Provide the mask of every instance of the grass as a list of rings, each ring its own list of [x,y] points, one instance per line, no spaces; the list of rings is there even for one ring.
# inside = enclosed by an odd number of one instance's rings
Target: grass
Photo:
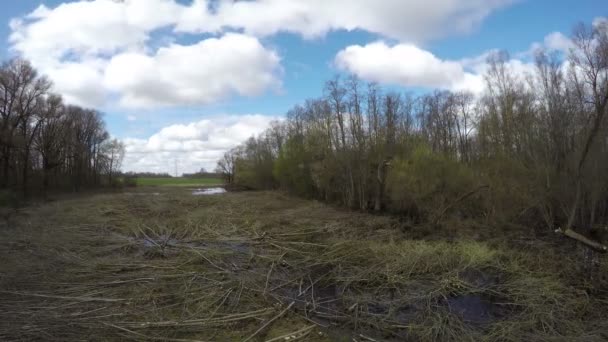
[[[201,186],[218,185],[223,184],[223,180],[219,178],[194,178],[172,177],[162,178],[164,177],[153,178],[141,177],[137,179],[137,186],[181,186],[186,187]]]
[[[579,266],[575,247],[566,240],[532,239],[527,231],[508,233],[478,224],[472,229],[463,222],[457,227],[402,227],[398,219],[339,210],[311,201],[291,198],[275,192],[249,192],[193,197],[185,188],[139,188],[123,194],[108,194],[53,202],[12,214],[0,230],[0,340],[87,340],[240,341],[382,341],[386,340],[443,341],[601,341],[607,338],[608,281],[603,277],[590,282]],[[606,275],[605,256],[599,272]],[[420,229],[432,231],[419,239]]]

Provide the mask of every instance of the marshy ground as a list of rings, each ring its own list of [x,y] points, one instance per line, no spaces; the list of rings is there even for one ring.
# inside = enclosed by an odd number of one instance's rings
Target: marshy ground
[[[460,221],[435,227],[409,225],[394,217],[373,215],[332,208],[321,203],[292,198],[276,192],[247,192],[194,196],[185,188],[141,188],[130,192],[71,198],[31,206],[6,215],[0,226],[0,341],[34,340],[289,341],[447,341],[534,341],[603,341],[608,339],[608,261],[604,255],[593,278],[581,267],[579,251],[573,242],[550,234],[540,235],[523,227],[495,227],[477,222]]]

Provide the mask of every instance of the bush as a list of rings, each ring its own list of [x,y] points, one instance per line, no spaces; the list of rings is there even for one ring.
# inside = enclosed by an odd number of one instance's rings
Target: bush
[[[485,197],[484,204],[489,216],[495,221],[505,222],[517,219],[528,210],[536,208],[542,202],[546,192],[543,186],[544,182],[542,170],[538,170],[528,167],[517,160],[503,156],[498,156],[491,159],[487,159],[475,166],[481,171],[479,177],[490,186],[490,190]]]
[[[20,199],[16,192],[12,190],[8,189],[4,189],[6,190],[0,190],[0,207],[16,207],[20,205]]]
[[[123,178],[123,186],[126,187],[136,187],[137,185],[137,177],[128,177],[128,176]]]
[[[422,219],[438,214],[445,208],[452,204],[465,194],[473,190],[480,185],[471,169],[464,164],[438,153],[433,153],[426,145],[420,145],[414,149],[409,158],[398,158],[393,161],[388,173],[386,186],[389,199],[389,209],[395,211],[407,214],[415,218]],[[458,207],[460,211],[468,211],[468,216],[479,212],[480,207],[479,198],[473,195],[473,198],[468,198],[466,208],[463,208],[462,204]]]
[[[307,197],[311,197],[314,192],[314,188],[310,168],[310,157],[302,144],[290,138],[285,144],[281,150],[274,164],[273,173],[274,177],[278,180],[281,187],[296,195]]]

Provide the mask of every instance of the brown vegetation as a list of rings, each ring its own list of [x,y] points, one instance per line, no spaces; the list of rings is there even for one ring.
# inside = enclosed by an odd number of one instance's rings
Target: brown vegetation
[[[530,239],[528,230],[482,225],[474,221],[447,222],[441,227],[426,225],[413,226],[397,218],[335,209],[314,201],[294,199],[276,192],[246,192],[207,196],[191,196],[185,189],[143,188],[122,194],[107,194],[53,202],[12,213],[0,228],[0,340],[84,340],[243,341],[351,341],[411,340],[418,341],[519,341],[523,340],[596,341],[608,339],[605,313],[608,308],[608,282],[605,263],[600,264],[601,277],[590,282],[573,254],[574,242],[555,234]]]
[[[256,189],[280,188],[303,197],[320,199],[354,209],[392,212],[415,224],[429,222],[439,225],[451,218],[481,220],[484,224],[525,226],[529,229],[575,231],[590,238],[608,223],[608,131],[608,27],[601,23],[591,27],[579,25],[572,36],[574,47],[567,56],[537,51],[535,73],[522,75],[511,69],[508,54],[501,52],[490,55],[485,76],[486,92],[478,97],[462,92],[437,91],[419,96],[382,91],[376,84],[364,85],[354,77],[332,79],[326,83],[323,97],[306,101],[287,112],[287,120],[277,123],[264,134],[231,151],[220,161],[219,168],[234,183]]]
[[[84,186],[96,186],[102,183],[102,175],[109,175],[105,183],[113,183],[112,175],[119,171],[125,147],[118,140],[110,140],[99,112],[72,105],[66,105],[60,96],[50,92],[51,84],[45,77],[39,75],[29,62],[19,59],[13,59],[0,65],[0,205],[10,200],[3,198],[18,193],[26,198],[29,187],[45,194],[48,188],[54,188],[78,190]]]

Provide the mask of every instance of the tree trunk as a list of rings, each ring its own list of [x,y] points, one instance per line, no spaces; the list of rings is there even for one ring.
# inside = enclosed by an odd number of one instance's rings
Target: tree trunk
[[[379,164],[377,170],[376,194],[374,207],[374,211],[378,212],[382,210],[382,201],[384,194],[384,188],[386,177],[386,170],[389,165],[390,167],[390,160],[386,159]]]
[[[22,179],[23,185],[22,183],[22,188],[23,198],[27,198],[28,193],[28,189],[27,185],[28,181],[28,177],[29,157],[29,148],[26,148],[26,150],[24,156],[23,164],[22,169]]]
[[[7,188],[9,185],[9,172],[10,172],[9,168],[10,158],[9,149],[10,148],[6,147],[5,152],[3,156],[3,166],[2,183],[0,187],[1,188]]]
[[[48,166],[48,162],[44,161],[43,162],[43,197],[45,200],[48,199],[48,173],[49,171]]]

